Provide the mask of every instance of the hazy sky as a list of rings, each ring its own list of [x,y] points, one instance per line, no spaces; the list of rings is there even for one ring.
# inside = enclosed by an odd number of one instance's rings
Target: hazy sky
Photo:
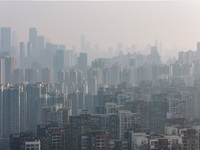
[[[18,32],[19,39],[27,41],[29,27],[37,27],[39,34],[49,38],[54,43],[66,44],[68,49],[74,44],[80,46],[80,36],[84,34],[87,40],[91,41],[91,45],[97,43],[104,48],[111,46],[115,47],[117,42],[124,42],[124,47],[133,44],[141,45],[144,44],[149,44],[154,45],[154,39],[162,40],[164,49],[170,51],[172,47],[176,44],[177,47],[186,48],[183,50],[191,49],[196,50],[196,42],[200,40],[200,2],[193,1],[193,2],[186,1],[182,2],[178,1],[174,2],[129,2],[56,2],[16,2],[0,2],[0,27],[9,26],[14,30]]]

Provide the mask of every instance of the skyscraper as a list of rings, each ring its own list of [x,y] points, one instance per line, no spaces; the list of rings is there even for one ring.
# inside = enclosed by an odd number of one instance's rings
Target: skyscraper
[[[25,43],[24,42],[20,42],[20,67],[23,68],[24,66],[23,67],[25,55]]]
[[[148,62],[153,64],[153,63],[157,64],[161,63],[161,59],[156,46],[152,46],[151,48],[151,52],[148,56],[147,54],[147,60]]]
[[[111,78],[112,76],[111,80],[111,84],[116,85],[120,83],[120,76],[122,68],[122,66],[117,63],[115,64],[111,67]]]
[[[31,131],[36,132],[37,124],[39,124],[40,123],[38,119],[38,115],[40,112],[41,104],[39,103],[40,101],[41,93],[41,89],[43,85],[41,84],[29,84],[26,89],[27,91],[27,127],[28,131]]]
[[[66,82],[65,81],[65,70],[60,70],[59,72],[58,70],[57,77],[57,82],[62,83]]]
[[[70,93],[68,96],[68,100],[69,99],[71,105],[72,115],[78,115],[78,97],[79,93],[77,92],[72,92],[74,93]]]
[[[81,51],[84,52],[85,52],[85,36],[83,34],[81,37]]]
[[[66,51],[64,50],[58,50],[57,49],[56,54],[53,59],[53,67],[54,75],[55,79],[57,76],[57,72],[60,70],[64,69],[65,62],[66,60],[65,61]]]
[[[25,70],[25,80],[28,81],[29,84],[35,84],[38,80],[38,69],[28,68],[26,69]]]
[[[20,68],[16,69],[15,68],[13,75],[12,82],[13,84],[17,84],[25,82],[25,70],[23,69],[18,69]]]
[[[13,73],[16,68],[16,58],[12,57],[5,57],[5,75],[6,73],[5,80],[6,85],[7,83],[11,83],[12,81],[12,79]]]
[[[1,52],[6,51],[10,51],[11,49],[11,28],[7,27],[3,27],[2,29],[1,27]]]
[[[8,135],[7,136],[12,133],[19,133],[21,129],[20,124],[20,108],[21,100],[20,98],[21,88],[20,86],[16,86],[14,87],[9,87],[8,89],[4,90],[3,100],[4,114],[4,120],[3,125],[4,123],[4,130],[3,128],[4,135]]]
[[[27,57],[30,58],[32,54],[32,42],[28,42],[27,45]]]
[[[80,53],[80,56],[78,58],[78,68],[83,72],[83,76],[86,77],[87,75],[87,53]]]
[[[32,44],[32,48],[35,53],[37,46],[37,32],[36,28],[30,28],[29,31],[29,42],[33,43]]]
[[[1,84],[5,84],[5,59],[4,58],[0,58],[0,82]]]
[[[45,40],[44,36],[37,36],[37,49],[39,50],[43,50],[44,49],[44,45],[45,41],[44,38]]]
[[[65,68],[67,66],[68,67],[72,67],[74,64],[74,55],[73,50],[67,50],[66,53],[66,57]]]
[[[53,72],[52,68],[43,68],[42,71],[42,81],[44,81],[44,83],[49,84],[49,83],[53,83]]]
[[[0,137],[4,136],[3,135],[3,121],[4,123],[3,112],[4,109],[3,104],[3,94],[4,86],[2,85],[0,85]]]
[[[98,70],[96,69],[92,69],[92,68],[88,70],[87,73],[88,87],[88,92],[92,94],[97,94],[97,84],[98,84],[97,80],[98,76],[97,78],[98,75],[97,74]]]

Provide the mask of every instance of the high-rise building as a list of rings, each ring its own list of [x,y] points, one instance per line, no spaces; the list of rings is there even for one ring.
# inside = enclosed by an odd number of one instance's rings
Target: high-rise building
[[[52,123],[50,124],[42,124],[38,125],[37,130],[37,134],[41,141],[41,149],[44,150],[66,150],[66,142],[69,142],[67,141],[66,140],[65,129],[61,127],[57,124],[56,123]]]
[[[74,93],[70,93],[68,96],[69,102],[71,106],[72,114],[73,115],[78,115],[78,97],[79,93],[77,92],[72,92]]]
[[[171,113],[169,109],[170,104],[169,103],[169,102],[162,100],[153,100],[155,101],[151,101],[148,103],[149,107],[148,105],[149,109],[148,107],[149,113],[148,111],[149,117],[148,115],[149,127],[150,131],[154,131],[152,132],[159,134],[163,134],[164,130],[164,126],[167,118],[166,115],[167,117],[167,112],[170,112]],[[160,97],[160,99],[164,99],[162,98]],[[173,106],[173,104],[170,105]],[[144,119],[146,119],[145,117]]]
[[[12,40],[11,44],[11,48],[10,55],[12,56],[16,56],[14,57],[19,56],[18,47],[18,35],[16,31],[12,31],[11,42]]]
[[[5,84],[5,59],[4,58],[0,58],[0,82],[1,84]]]
[[[25,52],[25,43],[24,42],[20,42],[20,67],[23,68],[24,66]]]
[[[13,75],[12,82],[13,84],[17,84],[25,82],[25,70],[23,69],[15,69]]]
[[[71,115],[71,111],[70,107],[69,109],[64,108],[62,104],[56,104],[56,105],[45,107],[43,107],[42,112],[42,123],[46,124],[49,123],[55,123],[55,122],[62,127],[68,123],[69,123],[69,116]]]
[[[98,80],[98,69],[94,69],[90,68],[88,71],[87,77],[88,81],[88,92],[95,95],[97,94]]]
[[[4,128],[3,127],[4,121],[3,112],[4,114],[3,110],[4,112],[3,101],[3,93],[4,87],[1,83],[0,88],[0,137],[4,136],[3,135],[3,130]]]
[[[8,53],[11,49],[11,28],[9,27],[5,27],[1,28],[1,52],[7,51]]]
[[[37,46],[37,29],[35,28],[30,28],[29,31],[29,42],[33,43],[32,44],[32,48],[35,53]]]
[[[42,71],[42,81],[47,84],[53,83],[53,72],[52,68],[43,68]]]
[[[195,59],[195,60],[199,60],[200,54],[200,42],[197,42],[197,49],[195,57],[194,55]]]
[[[95,113],[95,106],[94,95],[90,94],[86,94],[88,95],[85,95],[85,109],[88,109],[92,114]]]
[[[120,73],[121,75],[122,66],[117,63],[115,64],[111,67],[111,78],[112,76],[111,80],[111,84],[116,85],[120,83],[120,78],[121,80]]]
[[[43,105],[42,107],[41,98],[41,91],[43,84],[29,84],[29,86],[28,84],[26,88],[27,94],[27,127],[28,131],[36,132],[37,125],[41,123],[38,118],[40,117],[38,116],[41,116],[40,112],[41,112]]]
[[[65,57],[65,53],[66,55],[65,50],[58,50],[57,49],[56,54],[54,57],[53,62],[53,67],[54,75],[55,79],[57,76],[57,72],[60,70],[64,69],[65,65],[64,67],[65,63],[65,60],[66,62]]]
[[[72,50],[67,50],[66,53],[66,58],[65,67],[70,67],[74,66],[74,54]]]
[[[82,110],[85,106],[85,94],[82,92],[72,92],[74,93],[70,93],[68,96],[69,102],[71,106],[72,110],[72,115],[78,115],[79,112],[80,114],[81,108]]]
[[[137,63],[135,59],[133,58],[132,57],[129,61],[129,66],[136,67],[137,65]]]
[[[94,59],[96,60],[92,61],[92,68],[97,68],[104,69],[105,67],[105,62],[100,59]]]
[[[85,108],[85,94],[83,92],[79,92],[78,99],[78,108],[79,112],[83,109]]]
[[[19,133],[21,129],[20,111],[21,97],[20,99],[21,90],[22,90],[20,86],[15,86],[17,87],[9,87],[8,89],[4,90],[3,101],[3,105],[4,109],[3,114],[4,118],[3,125],[4,123],[3,127],[4,135],[8,136],[9,134],[14,133]]]
[[[35,84],[38,80],[38,69],[28,68],[29,69],[25,69],[25,81],[28,81],[29,84]]]
[[[1,121],[0,128],[0,135],[7,137],[12,133],[18,133],[26,130],[27,129],[26,120],[26,113],[27,115],[26,109],[27,111],[26,106],[27,102],[26,95],[25,86],[23,85],[19,86],[17,85],[15,86],[9,86],[5,87],[1,86],[0,99],[1,106],[0,109],[1,112],[0,117],[0,123]]]
[[[154,64],[152,63],[159,64],[161,63],[161,58],[159,54],[156,46],[152,46],[151,48],[151,52],[148,56],[147,54],[147,60],[148,62]]]
[[[54,61],[53,63],[54,54],[55,52],[53,50],[45,48],[46,49],[41,50],[38,56],[39,56],[38,61],[41,65],[41,66],[45,68],[48,67],[53,68],[53,65]]]
[[[85,36],[83,34],[81,37],[81,51],[84,52],[85,52]]]
[[[110,86],[111,84],[111,70],[107,68],[103,70],[103,83],[106,85]]]
[[[125,137],[126,132],[132,128],[130,127],[134,126],[132,125],[139,121],[139,115],[137,114],[131,113],[130,111],[124,110],[120,110],[119,113],[119,135],[120,139],[124,139]]]
[[[90,121],[91,115],[89,114],[83,114],[79,116],[71,116],[70,117],[71,134],[70,132],[71,139],[69,140],[71,140],[70,144],[71,146],[71,150],[74,150],[81,149],[81,143],[84,141],[82,140],[86,141],[83,138],[83,134],[86,135],[87,133],[91,128],[90,129],[91,125],[91,119]],[[71,114],[73,115],[73,113]],[[86,137],[87,139],[87,136]]]
[[[30,58],[32,54],[32,42],[28,42],[27,45],[27,57]]]
[[[131,81],[131,76],[132,78],[130,68],[126,67],[128,68],[124,68],[121,73],[121,82],[123,82],[130,83]]]
[[[71,72],[72,71],[66,70],[65,71],[65,81],[66,83],[70,83],[71,81],[71,76],[70,78]],[[80,70],[79,72],[81,72]]]
[[[78,69],[72,69],[71,71],[70,69],[70,74],[67,73],[69,72],[65,72],[65,79],[67,83],[69,79],[68,79],[70,76],[70,82],[74,84],[80,84],[81,82],[82,76],[82,72]]]
[[[61,83],[65,83],[65,70],[60,70],[59,72],[58,70],[57,77],[57,82]]]
[[[45,39],[44,36],[37,36],[37,49],[39,50],[43,50],[44,48],[45,43]]]
[[[86,77],[87,75],[87,53],[80,53],[80,56],[78,58],[78,68],[83,72],[83,76]]]
[[[6,74],[5,79],[5,84],[12,83],[12,81],[13,73],[16,68],[16,58],[12,57],[5,57],[5,76]]]

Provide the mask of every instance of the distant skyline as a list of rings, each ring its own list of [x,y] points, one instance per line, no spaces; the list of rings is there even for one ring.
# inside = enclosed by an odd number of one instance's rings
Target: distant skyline
[[[12,31],[16,31],[18,34],[18,41],[28,41],[28,33],[30,27],[36,27],[39,35],[43,35],[47,38],[49,38],[52,43],[66,44],[67,49],[71,49],[72,45],[76,45],[80,51],[80,39],[81,35],[85,35],[86,41],[90,41],[90,45],[99,44],[101,50],[106,52],[108,47],[112,47],[115,48],[118,42],[122,42],[124,44],[124,48],[133,44],[140,48],[144,48],[147,44],[154,45],[155,38],[163,42],[163,54],[167,53],[171,54],[175,47],[181,50],[190,50],[188,49],[196,50],[196,44],[200,39],[200,2],[194,1],[191,2],[187,1],[170,1],[160,2],[156,1],[146,2],[148,1],[138,2],[134,1],[130,2],[93,2],[89,1],[85,2],[75,1],[77,2],[29,2],[24,1],[18,2],[0,1],[0,27],[11,27]]]

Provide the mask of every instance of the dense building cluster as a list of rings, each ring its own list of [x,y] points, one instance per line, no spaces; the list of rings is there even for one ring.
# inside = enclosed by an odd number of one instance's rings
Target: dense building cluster
[[[88,44],[85,40],[85,36],[81,36],[81,51],[79,55],[75,51],[75,47],[67,51],[65,46],[46,42],[44,36],[38,36],[36,28],[29,28],[29,43],[20,42],[18,50],[15,45],[11,45],[11,28],[1,28],[0,87],[0,149],[21,150],[95,150],[193,150],[200,149],[200,77],[200,43],[197,43],[197,51],[188,51],[179,53],[178,59],[170,59],[165,63],[163,63],[159,54],[159,49],[158,45],[150,47],[150,53],[146,55],[130,51],[127,55],[121,52],[116,56],[109,58],[97,58],[89,62]],[[118,50],[124,51],[119,43]],[[95,49],[99,49],[96,44]]]
[[[157,80],[154,86],[149,82],[143,82],[137,87],[131,86],[130,84],[122,83],[117,86],[108,87],[99,89],[96,95],[82,93],[78,91],[70,94],[66,97],[62,94],[48,92],[48,87],[43,83],[39,83],[31,85],[26,85],[15,87],[6,87],[9,89],[2,89],[3,99],[8,95],[7,92],[12,92],[11,96],[13,101],[9,98],[6,106],[5,115],[10,115],[3,125],[3,135],[10,135],[10,149],[18,149],[16,146],[26,147],[27,142],[35,142],[43,149],[92,149],[134,149],[139,150],[158,149],[174,149],[178,150],[199,149],[200,143],[199,139],[200,135],[199,117],[195,114],[199,114],[198,105],[199,96],[198,92],[199,86],[188,87],[183,82],[176,79],[170,85],[167,81]],[[160,90],[160,85],[165,85],[166,89]],[[12,106],[12,110],[8,109],[10,105]],[[200,81],[195,82],[200,84]],[[14,103],[15,100],[19,103]]]

